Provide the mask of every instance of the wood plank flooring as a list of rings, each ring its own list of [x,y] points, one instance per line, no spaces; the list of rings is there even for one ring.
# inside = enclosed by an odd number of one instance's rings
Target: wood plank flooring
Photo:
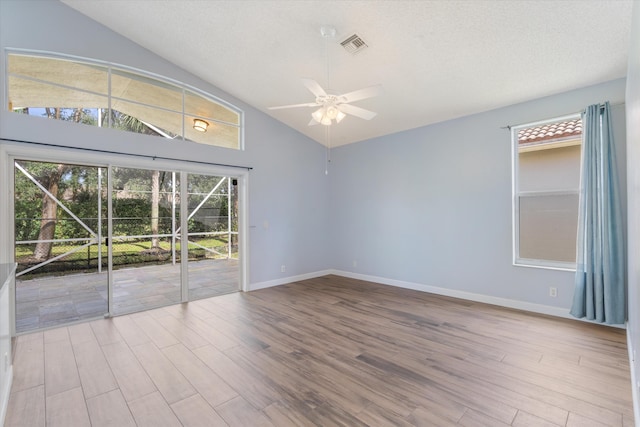
[[[353,426],[630,426],[634,425],[625,331],[333,276],[327,276],[249,293],[237,293],[18,337],[15,353],[15,375],[5,426]]]

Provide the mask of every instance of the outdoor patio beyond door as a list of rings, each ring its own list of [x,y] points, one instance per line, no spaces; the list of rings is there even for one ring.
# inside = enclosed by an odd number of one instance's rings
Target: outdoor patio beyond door
[[[240,287],[238,243],[238,204],[237,181],[234,177],[189,173],[177,170],[151,170],[134,168],[86,166],[16,160],[15,165],[15,196],[14,200],[17,274],[16,283],[16,332],[25,332],[110,314],[117,315],[237,291]]]
[[[59,325],[65,323],[102,316],[108,312],[108,275],[106,238],[106,169],[101,167],[16,160],[14,174],[15,259],[17,263],[15,298],[15,325],[17,333]]]
[[[112,310],[113,314],[121,314],[159,306],[177,303],[182,301],[179,245],[180,233],[179,228],[180,222],[179,173],[165,170],[150,170],[133,168],[111,167],[111,236],[112,242],[111,247],[113,287]]]

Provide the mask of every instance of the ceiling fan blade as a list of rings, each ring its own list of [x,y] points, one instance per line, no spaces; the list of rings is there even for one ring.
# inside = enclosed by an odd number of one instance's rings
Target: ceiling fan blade
[[[303,78],[302,81],[305,86],[317,97],[321,97],[327,95],[325,91],[315,80],[311,79]]]
[[[339,104],[338,109],[344,113],[358,117],[366,120],[370,120],[377,115],[377,113],[355,106],[348,104]]]
[[[303,107],[314,107],[320,105],[320,104],[313,102],[315,103],[308,103],[296,104],[286,105],[280,106],[268,107],[269,110],[273,110],[290,108]]]
[[[348,103],[381,95],[383,91],[382,85],[375,85],[361,89],[344,94],[339,97],[342,102]]]

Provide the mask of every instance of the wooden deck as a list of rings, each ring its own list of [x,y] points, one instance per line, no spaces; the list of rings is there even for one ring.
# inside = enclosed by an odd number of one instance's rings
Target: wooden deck
[[[617,426],[634,426],[625,332],[619,329],[534,314],[333,276],[324,277],[247,293],[236,293],[17,337],[14,378],[6,426],[242,426]]]
[[[108,310],[107,301],[107,272],[53,276],[29,280],[16,279],[16,329],[18,333],[57,326],[79,321],[103,316]],[[114,270],[113,314],[117,315],[181,302],[180,279],[180,265],[165,264]],[[239,279],[238,260],[213,260],[193,261],[188,264],[190,299],[197,299],[239,291]]]

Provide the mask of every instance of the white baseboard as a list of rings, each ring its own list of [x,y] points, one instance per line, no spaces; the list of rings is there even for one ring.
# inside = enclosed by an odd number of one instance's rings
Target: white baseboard
[[[332,274],[350,278],[368,281],[403,288],[415,290],[446,296],[484,303],[522,310],[531,312],[576,320],[580,320],[570,315],[569,310],[563,308],[538,304],[498,297],[445,288],[416,283],[397,280],[339,270],[333,270]]]
[[[636,364],[634,359],[633,354],[634,349],[632,340],[630,334],[631,333],[630,328],[627,327],[627,341],[628,355],[630,363],[630,371],[632,391],[632,396],[634,412],[634,418],[636,421],[636,425],[640,424],[640,399],[638,387],[638,378],[637,373],[635,369]]]
[[[338,270],[333,270],[331,274],[393,286],[420,291],[478,302],[542,314],[568,319],[581,322],[590,323],[621,329],[625,329],[627,325],[616,325],[606,324],[585,319],[579,319],[573,316],[569,313],[569,309],[558,307],[520,301],[457,290],[392,279],[376,276],[367,275]]]
[[[304,280],[311,279],[331,274],[333,274],[333,270],[325,270],[294,276],[290,276],[263,282],[251,283],[248,290],[251,291],[277,286],[294,282]]]
[[[13,365],[10,365],[7,370],[6,375],[6,382],[3,386],[4,390],[1,391],[0,394],[3,398],[1,403],[0,401],[0,426],[4,426],[4,424],[6,417],[12,384],[13,376]]]
[[[361,274],[347,271],[332,269],[300,275],[251,284],[249,290],[257,290],[303,280],[319,277],[330,274],[387,285],[468,300],[547,315],[588,323],[594,323],[606,326],[625,329],[625,325],[613,325],[605,324],[584,319],[578,319],[569,314],[569,309],[560,307],[545,305],[469,292],[404,281],[377,276]]]

